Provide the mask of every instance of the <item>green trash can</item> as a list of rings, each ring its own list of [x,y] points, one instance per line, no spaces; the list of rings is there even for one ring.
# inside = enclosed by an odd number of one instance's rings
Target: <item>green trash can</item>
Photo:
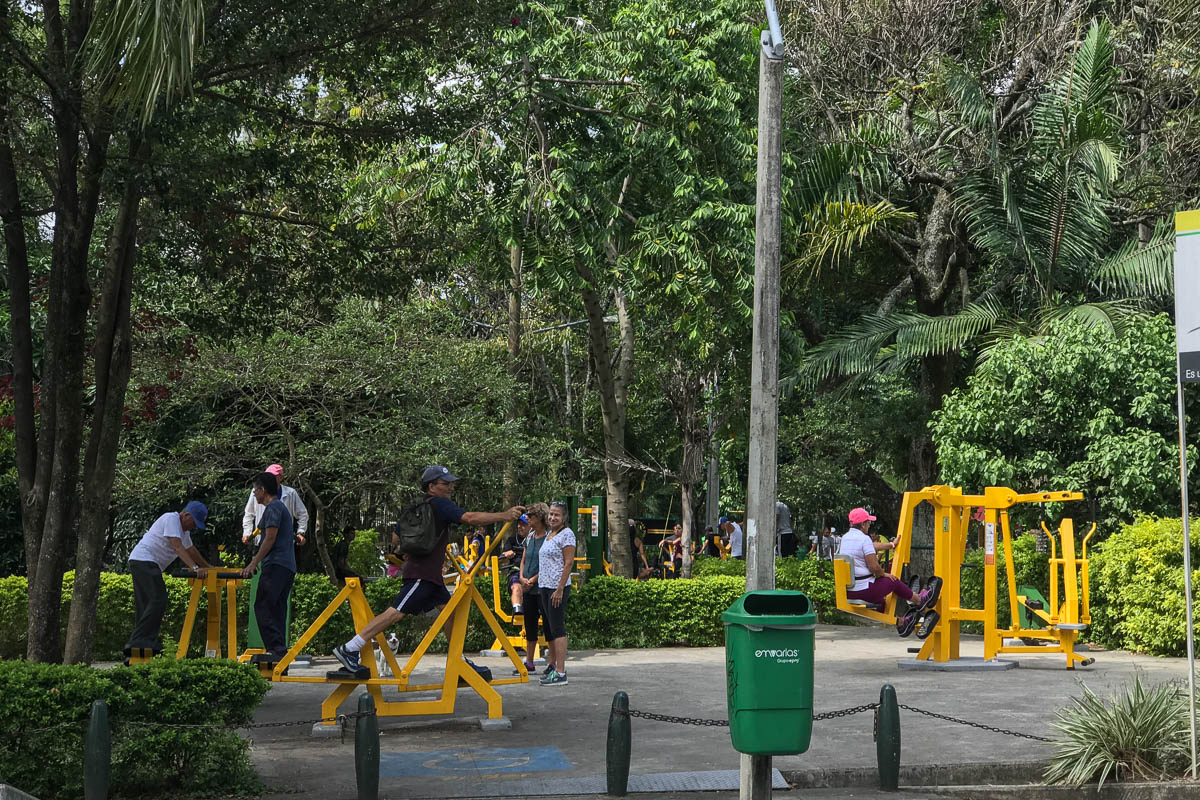
[[[727,700],[730,732],[734,749],[745,754],[767,756],[805,753],[811,743],[815,613],[808,597],[803,592],[774,590],[745,593],[721,615],[726,631]]]

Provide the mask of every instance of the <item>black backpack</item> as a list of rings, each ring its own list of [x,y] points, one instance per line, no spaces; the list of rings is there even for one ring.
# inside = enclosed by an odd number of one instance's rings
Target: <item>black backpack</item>
[[[427,556],[434,552],[440,538],[436,517],[431,502],[433,498],[430,494],[422,497],[402,510],[394,529],[399,541],[395,548],[395,553],[417,557]]]

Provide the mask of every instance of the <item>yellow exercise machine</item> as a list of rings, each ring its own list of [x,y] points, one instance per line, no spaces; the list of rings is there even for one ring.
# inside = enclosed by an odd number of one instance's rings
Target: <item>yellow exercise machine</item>
[[[494,555],[490,559],[490,570],[492,579],[493,597],[493,611],[497,619],[507,624],[518,624],[517,618],[503,610],[501,587],[502,579],[498,556]],[[504,635],[510,647],[524,649],[527,641],[523,614],[519,623],[520,629],[517,633]],[[530,661],[536,661],[540,656],[540,651],[548,645],[543,633],[539,631],[538,639],[534,647],[534,652],[526,654]],[[502,648],[499,634],[496,639],[485,653],[487,655],[498,655]]]
[[[238,659],[236,598],[237,588],[244,579],[240,571],[222,570],[219,566],[207,570],[206,576],[202,579],[191,573],[171,573],[176,577],[186,577],[190,586],[189,602],[175,657],[181,659],[186,657],[198,612],[198,601],[202,592],[207,596],[205,657],[221,658],[220,630],[222,611],[220,599],[224,589],[226,600],[226,637],[227,641],[226,658]]]
[[[278,662],[262,668],[268,678],[274,682],[329,683],[338,686],[321,704],[321,718],[336,718],[338,708],[360,685],[364,685],[375,701],[379,716],[403,716],[453,713],[460,680],[487,702],[488,720],[502,719],[502,699],[493,686],[528,682],[528,673],[522,661],[504,636],[498,622],[473,582],[476,574],[511,523],[488,545],[470,570],[464,570],[457,560],[450,559],[458,578],[450,599],[439,613],[412,655],[401,668],[381,632],[364,648],[362,662],[369,670],[370,676],[364,679],[284,674],[290,664],[344,603],[349,603],[355,629],[360,631],[374,616],[357,578],[347,578],[343,587],[325,609]],[[497,636],[517,672],[517,677],[486,680],[463,659],[468,618],[474,605]],[[441,683],[416,685],[408,681],[446,622],[450,622],[445,672]],[[381,691],[383,686],[394,686],[400,694],[441,690],[440,698],[420,701],[385,701]],[[376,645],[380,647],[394,677],[380,678],[373,652]],[[325,726],[335,726],[336,722],[326,722]]]
[[[969,666],[960,656],[960,628],[963,621],[979,621],[984,627],[984,668],[1007,668],[1016,664],[996,660],[1000,653],[1063,653],[1069,669],[1095,661],[1074,652],[1079,633],[1089,624],[1086,542],[1095,531],[1095,525],[1084,540],[1082,557],[1076,560],[1072,520],[1064,519],[1060,530],[1062,557],[1051,554],[1051,610],[1038,610],[1017,592],[1008,508],[1021,504],[1074,501],[1084,499],[1080,492],[1048,492],[1020,494],[1006,487],[987,487],[981,495],[964,495],[960,487],[934,486],[904,495],[893,557],[888,573],[899,579],[911,556],[911,534],[918,505],[928,501],[934,512],[934,573],[944,581],[936,609],[939,618],[912,662],[901,662],[901,666],[938,668],[954,661],[956,669]],[[963,608],[960,603],[960,568],[966,548],[968,524],[974,507],[984,509],[984,574],[983,609]],[[833,562],[837,608],[846,613],[886,624],[896,624],[897,597],[891,594],[883,607],[869,607],[846,596],[853,579],[849,557],[839,557]],[[1007,629],[1000,629],[997,618],[997,541],[1002,538],[1007,575],[1011,623]],[[1046,623],[1046,628],[1028,629],[1019,626],[1018,604],[1024,605]],[[1005,638],[1034,638],[1056,643],[1054,647],[1005,644]],[[1057,574],[1062,569],[1065,600],[1061,606],[1057,602]],[[1082,575],[1082,592],[1076,589]]]

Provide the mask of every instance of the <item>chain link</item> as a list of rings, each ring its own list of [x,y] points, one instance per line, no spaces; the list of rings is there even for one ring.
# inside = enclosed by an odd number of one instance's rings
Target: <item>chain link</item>
[[[1014,731],[960,719],[898,703],[899,708],[941,720],[972,727],[990,732],[1043,742],[1051,742],[1049,738]],[[673,716],[635,710],[623,710],[614,708],[612,712],[638,718],[668,723],[712,727],[728,727],[729,723],[725,720],[704,719]],[[874,738],[878,733],[878,715],[879,703],[871,703],[813,715],[813,722],[851,716],[870,711],[874,711]]]
[[[880,705],[877,703],[872,703],[829,712],[813,715],[813,721],[817,721],[849,716],[876,709]]]
[[[628,716],[669,723],[714,727],[728,727],[729,723],[725,720],[702,719],[672,716],[632,710],[613,709],[615,713],[624,714]]]
[[[1049,738],[1018,732],[952,717],[901,704],[899,704],[899,708],[941,720],[972,727],[995,733],[1042,742],[1052,742]]]

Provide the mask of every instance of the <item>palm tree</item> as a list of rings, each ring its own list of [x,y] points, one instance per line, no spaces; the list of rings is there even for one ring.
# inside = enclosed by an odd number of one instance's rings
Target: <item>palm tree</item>
[[[1033,111],[1029,135],[1011,144],[1002,140],[989,97],[982,86],[962,72],[951,73],[946,84],[962,116],[986,142],[991,157],[985,165],[960,178],[951,189],[955,213],[964,223],[974,256],[987,279],[987,288],[953,314],[936,315],[906,309],[866,315],[811,349],[797,380],[809,384],[828,379],[907,369],[920,359],[974,350],[984,359],[991,344],[1011,335],[1041,336],[1058,320],[1070,317],[1109,332],[1119,332],[1132,320],[1148,313],[1153,302],[1169,295],[1171,242],[1166,225],[1160,225],[1145,246],[1132,239],[1116,247],[1107,205],[1120,169],[1121,136],[1114,107],[1117,77],[1109,23],[1095,21],[1076,52],[1071,70],[1045,88]],[[867,235],[903,219],[903,211],[890,205],[863,206],[859,203],[857,231],[825,225],[810,234],[809,263],[820,263],[827,253],[848,254]]]

